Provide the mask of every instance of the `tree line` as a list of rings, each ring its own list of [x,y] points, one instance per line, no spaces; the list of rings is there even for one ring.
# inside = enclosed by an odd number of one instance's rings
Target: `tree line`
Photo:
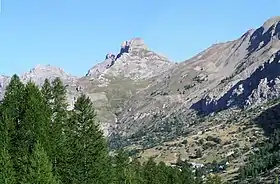
[[[121,149],[116,152],[110,152],[106,140],[100,128],[94,108],[94,105],[88,97],[83,94],[76,99],[73,110],[67,110],[67,91],[62,81],[58,77],[51,81],[46,79],[41,89],[34,83],[30,81],[24,84],[16,74],[11,79],[0,106],[0,184],[7,184],[104,184],[200,184],[204,183],[211,184],[217,184],[221,183],[221,179],[216,176],[208,176],[206,180],[197,172],[190,167],[187,163],[183,164],[179,167],[171,167],[162,162],[157,164],[152,158],[142,164],[136,159],[130,159],[125,151]]]

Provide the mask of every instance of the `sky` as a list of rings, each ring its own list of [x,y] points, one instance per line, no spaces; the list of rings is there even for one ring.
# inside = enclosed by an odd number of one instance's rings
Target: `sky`
[[[141,37],[150,49],[166,56],[171,60],[175,62],[183,61],[195,55],[215,43],[237,39],[249,29],[259,27],[270,17],[279,15],[280,0],[214,0],[210,1],[202,0],[133,0],[19,0],[1,0],[0,23],[0,75],[22,74],[39,64],[49,64],[62,68],[69,73],[80,76],[85,75],[88,69],[97,63],[103,61],[108,52],[119,53],[121,42],[136,37]]]

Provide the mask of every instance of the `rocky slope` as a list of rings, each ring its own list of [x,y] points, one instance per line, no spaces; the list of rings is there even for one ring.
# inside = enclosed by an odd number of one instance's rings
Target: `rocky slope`
[[[52,79],[59,76],[67,86],[70,109],[76,97],[81,93],[86,93],[95,104],[99,118],[105,133],[109,138],[112,148],[123,146],[128,146],[135,150],[142,149],[141,155],[154,156],[165,161],[174,161],[178,154],[187,159],[193,158],[193,154],[197,151],[194,147],[200,147],[207,155],[211,155],[211,160],[219,157],[213,154],[220,145],[219,151],[222,156],[238,148],[226,146],[228,141],[232,141],[241,145],[242,149],[253,144],[256,140],[244,136],[244,131],[248,137],[263,130],[253,125],[240,130],[248,122],[266,108],[271,100],[279,98],[280,92],[280,69],[279,65],[280,55],[280,17],[273,17],[265,22],[260,28],[250,30],[236,40],[214,45],[190,59],[186,61],[176,64],[150,50],[141,38],[135,38],[129,41],[125,41],[121,46],[120,52],[116,54],[107,54],[104,61],[93,66],[84,77],[71,76],[60,69],[50,66],[43,66],[39,65],[35,68],[21,76],[23,81],[33,80],[40,86],[45,78]],[[0,76],[0,95],[2,95],[10,77]],[[205,147],[199,140],[205,141],[207,136],[218,137],[222,140],[219,144],[207,140]],[[177,146],[186,138],[190,140],[190,144],[181,147]],[[204,160],[194,159],[194,161],[205,162],[210,160],[206,156]],[[262,134],[258,133],[257,138],[261,141]],[[240,123],[232,125],[229,121]],[[230,132],[236,132],[231,137]],[[212,115],[210,116],[198,116],[200,115]]]

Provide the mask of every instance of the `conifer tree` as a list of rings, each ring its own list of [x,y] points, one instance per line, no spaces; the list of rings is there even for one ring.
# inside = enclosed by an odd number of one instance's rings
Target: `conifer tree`
[[[133,159],[131,163],[129,165],[129,170],[128,168],[129,174],[129,183],[134,184],[140,184],[144,183],[143,175],[142,171],[143,171],[141,163],[136,159]]]
[[[179,183],[177,184],[181,183],[180,178],[181,180],[180,175],[180,171],[176,168],[168,167],[168,171],[167,172],[168,178],[167,183]]]
[[[48,81],[49,80],[46,80],[42,89],[42,90],[45,95],[46,100],[49,101],[51,108],[52,119],[50,123],[50,135],[51,141],[50,141],[52,146],[49,155],[52,162],[54,171],[56,175],[60,175],[62,178],[65,173],[64,168],[63,170],[65,163],[65,154],[66,150],[64,150],[66,147],[66,138],[64,133],[63,135],[63,130],[65,129],[67,118],[67,106],[66,89],[63,83],[59,78],[56,78],[52,81],[51,86],[51,93],[50,90],[50,85]]]
[[[119,184],[128,183],[128,181],[132,178],[128,178],[130,177],[132,173],[129,173],[129,161],[128,154],[122,149],[120,149],[117,153],[114,158],[114,168],[113,172],[114,176],[114,183]]]
[[[156,173],[156,169],[157,165],[156,164],[152,158],[148,158],[150,159],[145,163],[144,163],[143,167],[143,171],[144,183],[151,184],[157,183],[156,182],[156,176],[155,178]]]
[[[67,105],[68,107],[67,100],[67,92],[65,87],[63,83],[60,79],[61,78],[55,78],[52,82],[52,89],[53,107],[54,116],[55,120],[53,121],[57,122],[64,123],[67,113]]]
[[[9,123],[4,117],[5,115],[1,109],[1,106],[0,108],[1,115],[0,124],[0,183],[3,184],[12,184],[16,183],[14,170],[13,168],[12,161],[10,155],[8,151],[9,142],[10,140],[8,132],[8,128],[7,128]]]
[[[24,84],[20,80],[20,79],[17,75],[13,75],[8,86],[7,85],[3,101],[1,105],[1,114],[2,132],[4,129],[6,136],[4,138],[7,144],[5,150],[3,150],[3,154],[7,156],[9,152],[14,169],[16,179],[19,183],[23,173],[26,169],[24,162],[23,164],[23,159],[26,163],[27,159],[21,157],[21,141],[19,138],[18,130],[21,125],[24,103],[24,98],[23,93],[25,89]],[[9,137],[9,141],[5,138]]]
[[[7,115],[9,115],[9,118],[13,118],[14,123],[17,124],[21,116],[21,109],[23,100],[23,96],[22,94],[25,88],[24,84],[20,81],[20,79],[17,75],[13,75],[8,86],[7,85],[6,89],[2,105],[3,110],[5,110]],[[11,128],[15,128],[13,127],[8,127]]]
[[[0,183],[3,184],[15,184],[16,182],[15,175],[12,163],[11,158],[8,152],[8,151],[5,146],[1,146],[0,149]]]
[[[189,163],[184,162],[182,165],[182,169],[181,173],[182,183],[195,184],[195,179],[191,169],[189,165],[187,164]]]
[[[43,149],[48,149],[49,142],[48,137],[50,117],[50,115],[48,112],[48,108],[47,104],[46,104],[43,96],[38,87],[32,82],[28,82],[25,89],[24,96],[25,101],[24,108],[22,123],[22,128],[26,131],[21,132],[25,135],[22,135],[23,137],[28,136],[26,140],[28,144],[25,144],[25,148],[28,145],[31,149],[35,144],[37,140],[45,144],[41,145],[45,148]]]
[[[52,89],[51,83],[50,83],[49,79],[45,79],[44,83],[41,90],[42,93],[44,98],[45,98],[47,105],[51,108],[53,104]]]
[[[14,147],[14,152],[12,152],[14,159],[14,164],[17,177],[19,183],[26,183],[26,176],[28,171],[29,163],[29,157],[34,147],[37,140],[44,143],[43,147],[47,150],[49,145],[48,136],[48,125],[50,118],[46,112],[47,107],[40,91],[38,87],[32,82],[28,82],[25,88],[22,92],[23,99],[22,105],[20,108],[21,112],[20,121],[16,126],[15,131],[15,136],[13,136],[14,141],[12,143],[13,149]]]
[[[168,184],[168,177],[167,179],[168,173],[168,169],[165,163],[164,162],[160,162],[157,166],[157,170],[156,175],[157,179],[157,183],[164,184]]]
[[[72,181],[68,180],[68,182],[81,184],[86,183],[93,183],[97,184],[110,183],[108,175],[110,175],[109,171],[110,171],[108,164],[109,159],[108,154],[107,144],[102,132],[96,119],[96,114],[94,110],[93,105],[90,99],[83,94],[77,100],[74,106],[71,116],[67,133],[69,137],[70,158],[68,160],[69,165],[68,166],[70,172],[71,180]]]
[[[51,162],[50,162],[46,152],[45,151],[39,141],[37,141],[37,142],[30,158],[30,165],[28,169],[28,173],[26,177],[27,183],[34,184],[57,184],[59,183],[52,172],[52,166]]]

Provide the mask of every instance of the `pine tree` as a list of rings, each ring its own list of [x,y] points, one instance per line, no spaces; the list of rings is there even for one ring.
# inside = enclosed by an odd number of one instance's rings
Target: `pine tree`
[[[34,149],[30,159],[30,166],[28,170],[28,173],[26,177],[27,179],[26,178],[27,183],[34,184],[57,184],[59,183],[52,172],[52,166],[51,162],[50,162],[46,152],[45,151],[39,141],[37,141],[37,142]]]
[[[73,183],[93,183],[97,184],[110,183],[108,175],[110,170],[108,165],[109,163],[107,144],[105,139],[96,119],[96,114],[94,110],[93,105],[90,99],[84,95],[81,95],[77,100],[74,106],[71,116],[67,133],[69,137],[69,148],[70,152],[68,160],[69,165],[68,166],[70,172],[68,174],[71,179],[68,179],[68,182]]]

